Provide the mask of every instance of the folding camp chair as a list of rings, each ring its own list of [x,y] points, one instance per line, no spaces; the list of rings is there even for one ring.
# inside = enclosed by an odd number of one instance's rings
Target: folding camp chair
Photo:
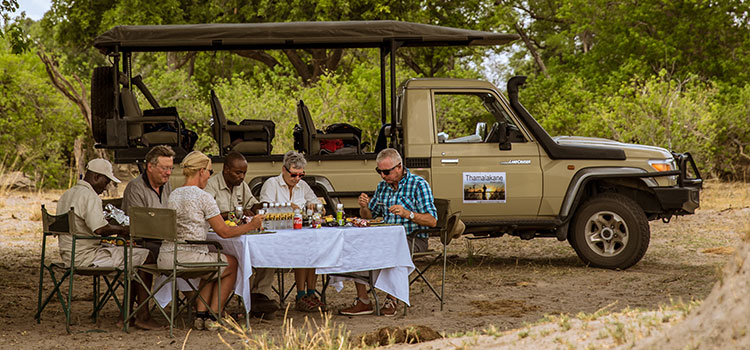
[[[172,209],[159,208],[129,207],[131,244],[128,246],[132,249],[134,240],[142,238],[159,239],[172,242],[175,244],[173,269],[160,269],[154,264],[147,264],[133,267],[128,275],[128,280],[141,284],[149,293],[147,300],[141,302],[126,318],[128,320],[133,317],[141,307],[145,307],[160,289],[171,282],[172,304],[169,315],[157,301],[155,304],[162,314],[170,323],[170,336],[173,336],[173,330],[175,319],[183,310],[191,308],[193,302],[198,299],[207,305],[211,303],[199,295],[203,286],[194,286],[189,279],[201,278],[210,280],[218,278],[219,292],[221,288],[220,268],[229,265],[221,260],[221,246],[218,242],[208,241],[178,241],[177,234],[176,212]],[[213,245],[217,250],[217,261],[208,263],[200,262],[180,262],[177,258],[178,245]],[[192,297],[182,306],[178,306],[177,279],[184,279],[193,291]],[[138,274],[141,270],[153,276],[163,275],[167,277],[164,281],[150,289]],[[217,320],[222,318],[218,314],[209,309]],[[129,322],[125,322],[126,332]],[[221,311],[221,299],[218,307]],[[130,301],[129,293],[126,300]]]
[[[440,301],[440,308],[442,312],[445,303],[444,296],[445,277],[447,264],[447,246],[452,239],[452,234],[460,220],[460,212],[456,212],[449,215],[450,207],[450,201],[445,199],[435,199],[434,201],[438,215],[438,219],[436,227],[428,229],[416,230],[409,235],[409,239],[413,239],[417,234],[424,233],[428,233],[430,237],[439,237],[442,245],[442,251],[430,249],[423,252],[414,252],[414,246],[412,243],[412,259],[424,257],[433,257],[421,270],[415,263],[415,275],[410,281],[410,285],[416,281],[421,279],[429,288]],[[440,294],[436,290],[426,277],[425,274],[430,267],[442,259],[443,265]]]
[[[71,334],[70,325],[74,279],[72,276],[78,275],[85,276],[91,276],[93,280],[93,311],[91,315],[93,321],[97,323],[99,312],[106,304],[110,298],[114,299],[123,316],[127,315],[127,303],[121,302],[115,293],[118,288],[122,287],[127,290],[127,282],[124,277],[124,273],[127,269],[127,259],[123,268],[115,267],[83,267],[75,266],[76,240],[101,240],[103,237],[96,237],[73,235],[72,242],[70,267],[66,267],[62,262],[52,262],[46,255],[46,249],[47,237],[52,236],[71,235],[71,228],[75,227],[75,211],[71,207],[69,212],[57,215],[50,215],[43,204],[41,208],[42,214],[43,232],[39,279],[37,312],[34,317],[40,324],[42,311],[53,297],[57,296],[65,314],[66,326],[66,331]],[[43,299],[45,271],[49,276],[53,285],[52,291]],[[63,297],[60,287],[68,278],[68,289],[67,298]],[[122,243],[123,250],[125,250],[125,240],[118,237],[105,238]],[[104,281],[107,287],[103,295],[100,295],[100,279]]]

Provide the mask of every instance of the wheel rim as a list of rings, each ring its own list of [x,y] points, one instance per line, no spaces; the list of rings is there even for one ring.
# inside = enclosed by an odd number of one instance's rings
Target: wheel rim
[[[585,236],[587,244],[592,251],[601,256],[608,257],[612,257],[621,253],[627,245],[629,236],[629,232],[628,227],[624,219],[615,213],[608,211],[600,211],[591,216],[587,221],[585,227]]]

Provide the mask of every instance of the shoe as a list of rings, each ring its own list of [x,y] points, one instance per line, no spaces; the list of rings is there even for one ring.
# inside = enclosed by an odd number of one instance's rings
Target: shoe
[[[204,330],[205,328],[205,319],[200,317],[196,317],[194,320],[193,327],[193,329],[198,330]]]
[[[251,312],[258,313],[269,314],[279,310],[280,308],[279,304],[275,301],[270,299],[263,294],[257,293],[252,293],[251,296]]]
[[[327,311],[327,307],[325,303],[320,299],[319,299],[317,295],[313,295],[308,297],[309,302],[316,306],[319,310],[324,312]]]
[[[303,312],[315,312],[318,310],[319,306],[312,301],[311,300],[307,295],[295,300],[295,310]]]
[[[372,302],[368,304],[363,303],[359,298],[355,298],[355,300],[352,306],[348,308],[339,310],[341,311],[338,312],[342,315],[354,316],[355,315],[366,315],[374,313]]]
[[[219,321],[214,320],[210,319],[206,319],[205,322],[205,329],[209,331],[215,331],[219,329],[220,325]]]
[[[398,310],[398,307],[395,300],[390,298],[386,298],[386,299],[383,306],[380,310],[381,315],[388,317],[392,317],[396,315]]]

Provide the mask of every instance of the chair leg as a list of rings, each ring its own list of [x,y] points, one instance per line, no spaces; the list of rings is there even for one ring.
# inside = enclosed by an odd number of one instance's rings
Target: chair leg
[[[74,267],[71,267],[69,279],[69,286],[67,298],[67,305],[64,305],[64,309],[66,320],[66,330],[68,334],[71,334],[70,327],[70,323],[72,304],[72,300],[74,276],[75,276],[74,271]]]
[[[440,300],[441,304],[440,306],[440,310],[443,311],[445,302],[445,296],[444,292],[445,286],[446,271],[447,265],[447,248],[446,244],[443,244],[443,267],[441,285],[441,289]]]
[[[99,296],[100,289],[100,285],[99,276],[94,275],[96,276],[92,276],[93,284],[92,282],[93,296],[92,301],[93,305],[93,309],[91,317],[94,323],[96,324],[98,320]]]
[[[379,301],[374,286],[374,274],[373,270],[369,270],[369,279],[370,291],[373,296],[375,303],[375,312],[377,316],[380,316],[380,310]]]
[[[53,283],[53,289],[45,299],[41,302],[41,306],[38,306],[37,314],[34,316],[39,324],[41,316],[41,313],[54,296],[57,295],[59,301],[64,310],[65,308],[65,301],[60,290],[61,285],[65,282],[65,280],[69,275],[69,270],[64,273],[59,281],[57,280],[52,267],[45,267],[48,271],[51,279]]]

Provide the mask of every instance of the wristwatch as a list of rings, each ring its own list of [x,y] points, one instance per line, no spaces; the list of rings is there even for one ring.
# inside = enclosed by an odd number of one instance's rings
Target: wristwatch
[[[415,215],[413,211],[411,211],[408,217],[410,221],[411,219],[413,222]]]

